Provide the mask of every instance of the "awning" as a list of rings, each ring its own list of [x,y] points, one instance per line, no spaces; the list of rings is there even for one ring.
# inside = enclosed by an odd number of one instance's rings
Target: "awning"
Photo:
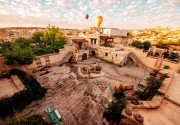
[[[100,36],[100,38],[105,39],[115,39],[113,37],[107,36]]]
[[[80,42],[89,42],[87,40],[83,39],[73,39],[73,42],[79,43]]]

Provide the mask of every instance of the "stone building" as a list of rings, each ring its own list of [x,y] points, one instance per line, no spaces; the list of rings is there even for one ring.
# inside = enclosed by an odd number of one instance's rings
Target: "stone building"
[[[128,36],[128,31],[126,30],[121,30],[113,28],[108,28],[110,29],[104,29],[102,34],[100,33],[96,34],[92,34],[86,39],[89,41],[88,46],[89,44],[90,54],[92,56],[94,56],[107,61],[115,64],[122,65],[127,61],[128,54],[129,52],[119,48],[115,48],[115,45],[118,44],[128,44],[132,42],[132,37],[130,36]]]
[[[73,51],[74,49],[73,53],[73,57],[74,61],[79,62],[88,58],[89,58],[89,49],[88,40],[84,39],[86,38],[80,37],[74,37],[70,38],[68,42],[71,47],[74,48]],[[73,49],[69,50],[72,51],[72,50]]]

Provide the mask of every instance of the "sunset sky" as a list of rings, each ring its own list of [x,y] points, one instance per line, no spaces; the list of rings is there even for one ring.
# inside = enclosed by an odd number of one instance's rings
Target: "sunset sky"
[[[76,28],[80,29],[95,26],[95,16],[99,15],[103,16],[104,20],[102,27],[115,27],[121,29],[133,29],[154,27],[158,25],[172,27],[180,27],[180,0],[0,0],[0,27],[13,27],[20,26],[24,27],[25,26],[30,27],[34,26],[39,27],[45,27],[49,24],[57,26],[63,28]],[[86,21],[84,17],[85,14],[89,14],[89,19]]]

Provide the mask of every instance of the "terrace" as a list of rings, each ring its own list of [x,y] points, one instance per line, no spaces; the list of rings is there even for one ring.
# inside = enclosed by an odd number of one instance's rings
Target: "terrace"
[[[42,86],[43,86],[49,89],[44,99],[34,102],[28,106],[25,110],[27,113],[30,112],[33,114],[39,113],[44,114],[43,107],[48,107],[54,105],[59,112],[62,116],[62,122],[67,125],[78,124],[103,124],[103,119],[102,114],[104,110],[103,106],[100,103],[101,100],[107,100],[109,99],[105,96],[110,84],[113,86],[120,83],[124,83],[132,85],[137,85],[141,77],[146,70],[144,69],[132,66],[131,68],[125,67],[120,67],[103,61],[95,58],[92,58],[85,60],[76,64],[59,67],[53,67],[49,69],[47,74],[43,73],[47,71],[40,71],[35,74]],[[86,66],[91,65],[95,65],[95,63],[99,64],[102,68],[103,75],[99,77],[89,77],[85,78],[78,75],[78,67]],[[132,93],[132,91],[127,89],[126,94]]]
[[[14,94],[26,89],[24,85],[16,75],[13,75],[9,78],[0,78],[1,83],[2,83],[4,84],[0,84],[0,99],[1,99],[13,96]]]

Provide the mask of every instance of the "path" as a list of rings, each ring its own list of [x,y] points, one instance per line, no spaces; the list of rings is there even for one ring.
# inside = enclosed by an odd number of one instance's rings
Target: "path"
[[[169,101],[164,99],[161,104],[160,108],[156,109],[137,109],[132,111],[135,112],[136,112],[141,114],[144,118],[144,124],[147,125],[179,125],[180,123],[180,117],[179,119],[180,113],[180,107],[177,105]]]
[[[175,73],[169,87],[167,92],[166,95],[167,97],[168,95],[168,98],[174,101],[179,103],[180,105],[180,74]]]

